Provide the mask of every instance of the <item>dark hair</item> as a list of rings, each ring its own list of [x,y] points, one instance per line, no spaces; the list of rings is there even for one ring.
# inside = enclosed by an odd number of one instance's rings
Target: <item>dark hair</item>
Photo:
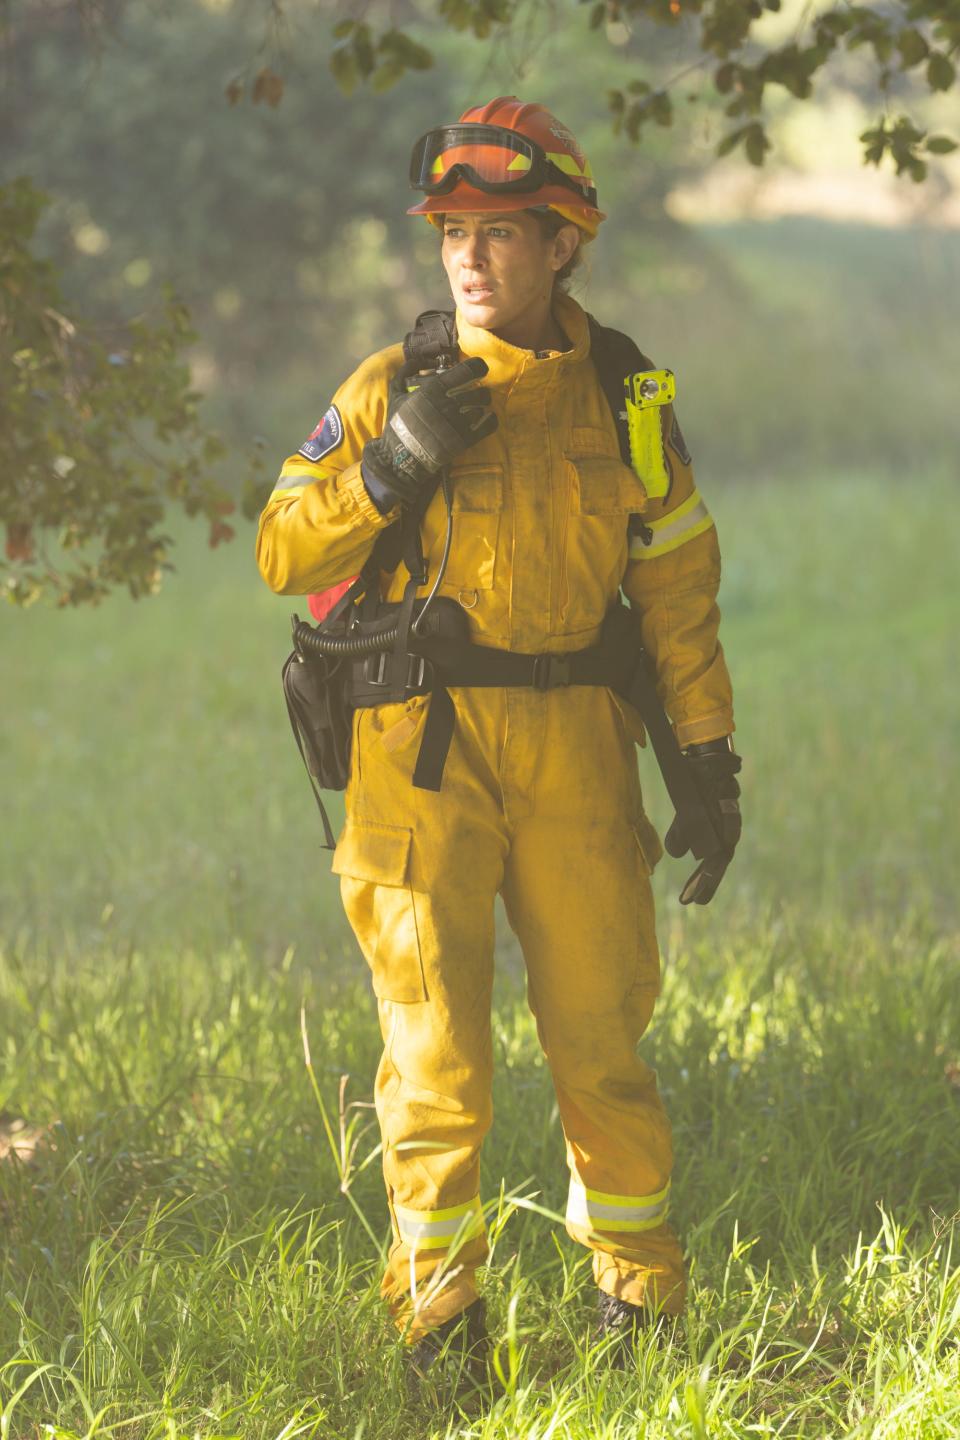
[[[572,222],[552,209],[544,208],[528,208],[524,213],[532,215],[537,222],[544,238],[550,239],[557,235],[559,230]],[[564,286],[582,262],[582,240],[570,258],[555,275],[555,283]]]
[[[546,207],[528,208],[520,212],[532,216],[538,224],[542,236],[546,239],[552,238],[565,226],[572,223],[557,212]],[[555,274],[555,285],[565,286],[575,271],[582,263],[582,240],[568,261]],[[440,222],[441,235],[445,217],[443,213],[437,217]]]

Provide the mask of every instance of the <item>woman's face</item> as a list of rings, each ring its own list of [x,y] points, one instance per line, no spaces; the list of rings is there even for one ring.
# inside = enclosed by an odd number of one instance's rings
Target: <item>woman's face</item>
[[[522,211],[498,215],[474,213],[444,215],[441,257],[455,302],[468,322],[480,328],[500,331],[522,317],[550,311],[555,273],[571,258],[579,243],[579,229],[573,224],[564,225],[554,237],[545,235],[535,217]]]

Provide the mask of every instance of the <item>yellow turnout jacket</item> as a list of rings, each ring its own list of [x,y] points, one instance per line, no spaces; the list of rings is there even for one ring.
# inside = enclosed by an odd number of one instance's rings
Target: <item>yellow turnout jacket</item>
[[[499,429],[460,456],[451,469],[454,512],[453,546],[441,593],[456,599],[468,614],[474,643],[528,652],[565,652],[591,645],[620,585],[639,618],[644,644],[655,663],[660,694],[682,746],[724,736],[733,730],[731,685],[718,638],[720,557],[715,525],[696,486],[681,434],[669,406],[664,425],[669,488],[664,496],[648,498],[642,479],[621,461],[616,427],[593,364],[586,313],[572,298],[560,294],[554,312],[571,345],[567,351],[541,354],[519,349],[457,316],[461,355],[483,357]],[[336,392],[325,435],[336,443],[315,461],[298,452],[288,457],[258,526],[257,560],[265,581],[279,594],[320,592],[358,573],[379,533],[397,514],[382,516],[366,492],[359,468],[363,445],[381,434],[386,422],[388,384],[404,359],[398,343],[366,359]],[[443,497],[436,493],[423,522],[423,545],[432,577],[439,562],[447,523]],[[384,599],[400,600],[407,574],[402,567],[382,580]],[[649,544],[627,534],[628,516],[640,511],[653,536]]]

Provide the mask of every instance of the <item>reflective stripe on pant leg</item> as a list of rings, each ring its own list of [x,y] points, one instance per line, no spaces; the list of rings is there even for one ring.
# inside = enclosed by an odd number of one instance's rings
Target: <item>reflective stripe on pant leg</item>
[[[485,1226],[479,1196],[464,1204],[433,1211],[419,1211],[393,1205],[400,1240],[415,1250],[440,1250],[456,1246],[485,1233]]]
[[[570,1180],[566,1218],[568,1226],[594,1233],[618,1233],[646,1231],[658,1227],[665,1218],[669,1209],[670,1183],[654,1194],[645,1196],[619,1195],[596,1191],[585,1187],[576,1175],[572,1175]]]

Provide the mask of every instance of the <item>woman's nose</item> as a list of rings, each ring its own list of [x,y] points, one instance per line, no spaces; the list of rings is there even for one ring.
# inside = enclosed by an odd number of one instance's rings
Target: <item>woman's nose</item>
[[[468,237],[464,252],[465,262],[471,269],[486,263],[487,256],[485,238],[481,234]]]

